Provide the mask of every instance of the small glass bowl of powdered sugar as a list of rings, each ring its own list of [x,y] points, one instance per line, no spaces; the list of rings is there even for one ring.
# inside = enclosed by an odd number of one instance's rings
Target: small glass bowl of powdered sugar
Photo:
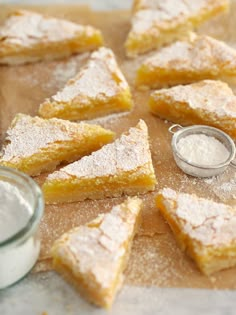
[[[183,127],[179,125],[174,125],[169,128],[169,131],[173,134],[172,141],[172,147],[174,158],[178,166],[187,174],[198,177],[210,177],[215,176],[225,171],[225,170],[229,165],[236,166],[236,164],[232,161],[234,160],[236,151],[234,141],[224,132],[216,128],[203,125],[196,125],[188,127]]]
[[[5,167],[0,167],[0,290],[16,282],[26,275],[32,268],[36,262],[40,251],[40,242],[38,230],[40,220],[42,216],[44,208],[44,203],[41,190],[35,182],[28,176],[15,170]]]

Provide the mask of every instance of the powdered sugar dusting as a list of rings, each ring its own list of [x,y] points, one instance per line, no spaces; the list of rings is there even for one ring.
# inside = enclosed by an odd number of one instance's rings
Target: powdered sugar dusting
[[[183,2],[179,1],[178,6],[172,1],[166,1],[164,2],[162,1],[163,6],[162,6],[156,10],[146,9],[137,11],[137,13],[133,16],[132,21],[132,29],[131,31],[136,34],[141,34],[146,32],[150,30],[150,28],[155,27],[160,27],[166,28],[166,23],[168,22],[172,22],[173,24],[173,20],[178,18],[181,14],[186,15],[188,12],[186,7]]]
[[[192,238],[207,246],[217,246],[226,245],[236,239],[236,209],[227,205],[215,202],[211,200],[200,198],[194,195],[190,195],[182,193],[176,193],[171,191],[171,189],[164,189],[159,193],[163,195],[165,205],[182,229]]]
[[[77,125],[73,123],[66,121],[60,120],[55,118],[47,120],[42,119],[38,117],[33,117],[26,115],[18,114],[14,120],[13,119],[12,125],[8,130],[6,134],[5,144],[2,151],[2,161],[9,161],[14,159],[18,159],[23,157],[27,157],[39,152],[39,150],[44,148],[51,143],[62,141],[66,141],[71,140],[74,131]],[[83,129],[83,124],[80,124],[81,130],[81,134]]]
[[[151,57],[145,60],[143,64],[152,69],[156,67],[163,69],[167,69],[169,70],[195,72],[206,71],[220,75],[223,71],[228,72],[232,71],[235,72],[236,66],[236,51],[223,42],[205,35],[197,36],[196,34],[192,33],[188,40],[178,41],[168,46],[163,48],[157,52]]]
[[[134,239],[134,243],[132,248],[131,255],[126,274],[126,281],[133,285],[143,285],[163,287],[181,287],[184,283],[184,287],[193,287],[193,281],[199,282],[197,287],[201,287],[202,283],[209,279],[206,277],[201,277],[201,273],[197,272],[194,265],[190,260],[186,259],[186,255],[176,246],[176,243],[172,235],[167,231],[166,233],[155,235],[151,237],[144,236],[140,236]],[[158,296],[158,303],[155,304],[155,313],[157,309],[156,307],[159,303],[160,296]],[[200,279],[195,276],[193,280],[193,275],[197,274]],[[142,299],[142,294],[140,294],[140,298]],[[160,312],[162,314],[162,308]]]
[[[176,69],[185,68],[189,68],[189,62],[191,55],[190,56],[191,48],[190,50],[191,46],[187,41],[177,41],[169,46],[168,46],[161,49],[156,53],[152,56],[144,61],[143,64],[144,65],[151,68],[156,67],[166,68],[168,67]],[[185,62],[186,60],[187,64],[186,66]],[[184,64],[183,62],[184,59]]]
[[[106,97],[112,97],[116,95],[118,91],[128,88],[128,84],[123,75],[119,69],[117,64],[113,52],[109,49],[103,47],[96,51],[92,54],[90,59],[86,66],[79,72],[77,76],[70,80],[63,89],[56,94],[57,95],[52,96],[52,100],[58,102],[68,102],[77,97],[81,97],[82,98],[87,97],[92,98],[103,99]],[[81,103],[86,100],[81,99]]]
[[[87,52],[72,56],[72,57],[64,61],[59,61],[55,63],[55,67],[51,70],[50,71],[50,80],[42,83],[42,87],[47,90],[51,90],[55,88],[61,88],[65,85],[67,81],[74,77],[78,72],[81,66],[85,60],[87,60],[90,54]]]
[[[104,126],[108,126],[106,125],[112,126],[115,122],[119,122],[119,119],[123,118],[131,114],[129,113],[131,112],[123,112],[119,113],[116,113],[101,117],[96,118],[91,120],[86,120],[86,123],[91,124],[96,124]]]
[[[132,237],[135,233],[136,223],[141,207],[142,200],[135,198],[129,199],[122,204],[113,207],[109,213],[99,216],[98,218],[84,226],[79,227],[72,230],[61,237],[55,244],[53,250],[53,256],[58,257],[70,268],[74,271],[74,274],[82,273],[83,274],[90,274],[94,277],[101,287],[106,288],[110,287],[116,277],[119,276],[120,264],[120,259],[126,254],[127,247],[126,243],[132,241]]]
[[[222,201],[232,204],[236,205],[236,173],[233,167],[228,167],[228,168],[223,174],[207,179],[203,181],[208,185],[208,189],[213,191]]]
[[[156,1],[150,0],[139,0],[134,3],[134,11],[142,10],[147,9],[158,10],[162,10],[166,12],[172,12],[173,15],[177,10],[177,12],[182,13],[189,11],[196,11],[210,3],[214,1],[211,0],[201,0],[197,1],[185,0],[179,1],[179,8],[176,8],[176,4],[175,0],[167,0],[164,2],[161,0],[154,0]],[[222,2],[223,1],[218,1],[218,3]]]
[[[164,89],[156,91],[152,95],[155,100],[158,101],[158,99],[167,98],[171,100],[171,102],[178,102],[187,104],[190,108],[195,109],[202,109],[206,111],[210,112],[216,116],[223,117],[229,117],[235,119],[236,117],[236,97],[233,93],[229,86],[225,82],[210,80],[206,80],[195,83],[187,85],[181,85],[173,87],[169,89]]]
[[[135,13],[132,20],[132,27],[131,32],[137,34],[141,34],[147,32],[151,27],[158,29],[162,31],[163,29],[174,28],[174,26],[184,22],[187,24],[191,18],[201,14],[202,11],[207,11],[211,12],[217,7],[227,3],[226,1],[218,0],[219,1],[209,0],[202,0],[198,1],[184,0],[179,1],[177,6],[175,0],[167,0],[165,1],[159,0],[155,1],[141,1],[136,4],[134,8]]]
[[[90,34],[95,31],[92,27],[79,25],[65,20],[48,17],[45,17],[40,14],[23,10],[19,10],[11,15],[6,21],[4,25],[0,28],[0,37],[5,45],[9,45],[9,47],[12,45],[28,47],[36,44],[40,41],[42,42],[43,40],[53,42],[61,41],[66,39],[73,38],[77,34],[84,32],[85,33]]]
[[[208,166],[217,165],[224,163],[228,159],[230,154],[226,147],[218,140],[216,138],[212,137],[202,134],[193,134],[182,138],[178,141],[177,146],[178,151],[188,162],[193,163],[199,165],[210,165]]]
[[[136,169],[146,164],[152,165],[151,160],[151,155],[149,147],[148,134],[147,125],[141,120],[136,127],[130,128],[129,133],[123,135],[113,143],[106,145],[101,149],[82,159],[69,165],[54,173],[48,176],[48,180],[56,180],[62,178],[67,178],[71,176],[76,176],[80,178],[86,177],[87,178],[92,178],[102,176],[114,175],[118,172],[123,171],[128,171]]]
[[[52,75],[54,79],[60,83],[65,83],[65,80],[68,80],[75,76],[77,72],[76,65],[77,64],[75,58],[71,59],[70,59],[68,63],[64,64],[58,64],[53,71]]]
[[[6,181],[0,180],[0,205],[1,203],[0,212],[0,242],[4,241],[17,233],[26,226],[32,215],[32,210],[28,201],[24,198],[23,194],[18,187],[13,184],[9,183]]]

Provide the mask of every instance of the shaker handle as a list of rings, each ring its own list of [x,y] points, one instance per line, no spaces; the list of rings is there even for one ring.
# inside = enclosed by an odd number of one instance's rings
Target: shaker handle
[[[169,127],[168,131],[173,134],[174,134],[181,129],[183,129],[183,127],[182,126],[178,124],[176,124],[172,125],[171,127]]]

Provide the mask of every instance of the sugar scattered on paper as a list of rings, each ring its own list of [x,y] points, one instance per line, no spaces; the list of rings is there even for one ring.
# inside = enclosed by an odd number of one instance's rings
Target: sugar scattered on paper
[[[74,56],[66,60],[59,62],[56,63],[54,68],[52,71],[50,76],[51,78],[50,80],[44,83],[43,87],[47,89],[48,90],[50,90],[56,86],[58,88],[62,88],[64,84],[66,84],[68,80],[74,77],[78,72],[82,64],[86,61],[89,56],[89,53],[84,53],[76,56]]]
[[[235,204],[236,202],[236,173],[233,167],[229,167],[223,174],[210,178],[204,179],[204,182],[209,185],[209,189],[212,190],[219,199],[225,202],[230,202],[228,203]]]

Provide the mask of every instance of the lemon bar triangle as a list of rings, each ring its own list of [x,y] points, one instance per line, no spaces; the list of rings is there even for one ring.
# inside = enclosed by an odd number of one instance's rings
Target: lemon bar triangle
[[[103,44],[102,36],[100,31],[90,26],[79,25],[62,19],[44,16],[38,13],[24,10],[19,10],[10,14],[3,24],[0,28],[0,64],[5,64],[14,65],[28,63],[43,60],[52,60],[67,57],[73,54],[95,49]]]
[[[141,54],[170,43],[175,40],[185,38],[189,32],[205,21],[218,14],[226,10],[229,6],[229,0],[202,0],[198,1],[186,0],[178,0],[178,5],[175,0],[140,0],[134,2],[133,9],[133,14],[131,22],[131,29],[129,33],[125,44],[126,54],[130,57],[134,57],[139,54]]]
[[[141,221],[141,215],[142,201],[137,198],[129,198],[122,204],[112,207],[109,213],[101,215],[91,222],[83,226],[79,226],[64,234],[60,239],[56,241],[52,249],[53,263],[54,269],[77,288],[81,295],[91,302],[101,307],[107,308],[111,308],[113,302],[116,294],[123,282],[123,272],[127,264],[129,253],[131,249],[132,241]]]
[[[130,128],[128,132],[124,134],[114,142],[103,147],[89,156],[84,157],[80,160],[73,163],[49,175],[46,180],[43,186],[43,190],[46,202],[51,203],[70,202],[88,199],[102,199],[108,197],[117,197],[124,194],[131,195],[135,195],[148,192],[155,189],[156,179],[153,167],[149,145],[148,130],[145,122],[141,120],[136,127]]]
[[[117,112],[128,111],[132,108],[133,104],[129,86],[124,76],[118,66],[113,52],[107,48],[103,47],[93,53],[89,61],[73,79],[69,80],[63,89],[49,99],[46,99],[44,103],[42,103],[39,110],[39,114],[44,118],[55,117],[73,120],[82,120],[94,118]]]
[[[136,86],[147,86],[151,88],[161,88],[181,84],[185,84],[207,79],[221,79],[229,81],[236,75],[236,50],[221,41],[208,36],[191,33],[188,39],[176,42],[158,51],[144,61],[137,72],[136,79]]]
[[[215,202],[214,201],[183,193],[179,193],[169,188],[165,188],[159,192],[156,201],[158,207],[170,226],[181,249],[190,255],[194,260],[199,268],[204,274],[209,275],[217,271],[236,265],[236,209],[227,205]]]
[[[233,93],[232,89],[224,82],[213,80],[204,80],[199,82],[187,85],[181,85],[166,89],[157,90],[152,93],[149,100],[150,111],[154,114],[162,118],[184,125],[198,124],[209,125],[223,130],[234,138],[236,138],[236,97]]]
[[[37,117],[33,117],[19,113],[14,119],[7,131],[0,156],[0,165],[11,167],[15,168],[28,174],[34,176],[46,171],[51,171],[55,169],[57,165],[63,162],[72,162],[100,148],[105,144],[112,141],[114,137],[114,133],[99,126],[82,123],[74,123],[54,118],[47,120]]]

